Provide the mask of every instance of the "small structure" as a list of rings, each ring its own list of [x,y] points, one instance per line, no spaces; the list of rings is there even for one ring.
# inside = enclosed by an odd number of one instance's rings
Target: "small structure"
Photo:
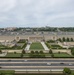
[[[39,42],[44,40],[44,37],[36,36],[32,36],[34,37],[30,37],[27,39],[31,42]]]
[[[20,39],[20,37],[18,36],[14,38],[16,39],[14,40],[19,41]]]

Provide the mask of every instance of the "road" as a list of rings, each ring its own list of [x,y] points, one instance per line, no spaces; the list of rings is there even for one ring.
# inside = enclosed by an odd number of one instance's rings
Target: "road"
[[[62,69],[62,71],[64,67],[67,67],[71,69],[74,69],[74,59],[0,59],[0,70],[9,70],[7,69],[11,70],[9,69],[14,70],[29,70],[27,69],[32,70],[32,69],[35,70],[48,69],[49,70],[54,69],[54,70],[58,69]]]

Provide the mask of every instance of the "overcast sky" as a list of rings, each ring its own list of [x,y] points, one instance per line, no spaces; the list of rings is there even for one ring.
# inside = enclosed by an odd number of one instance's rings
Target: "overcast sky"
[[[37,26],[35,27],[39,26],[39,27],[43,26],[58,27],[74,27],[74,0],[0,0],[0,27],[33,27]]]

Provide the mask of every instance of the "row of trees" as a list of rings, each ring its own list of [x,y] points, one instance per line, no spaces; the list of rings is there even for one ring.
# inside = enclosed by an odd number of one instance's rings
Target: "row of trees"
[[[44,55],[43,51],[31,51],[30,55],[29,56],[34,58],[45,57],[45,53]]]
[[[43,54],[45,53],[42,51],[31,51],[31,54],[40,54],[38,53]]]
[[[63,27],[58,29],[61,31],[63,31],[66,32],[64,31],[70,32],[74,32],[74,27]]]
[[[42,56],[45,57],[45,53],[43,51],[31,51],[30,55],[32,55],[33,56],[34,55],[34,56],[36,55],[41,57]],[[54,57],[54,54],[53,51],[51,49],[49,50],[49,54],[51,54],[51,57]],[[40,56],[41,55],[41,56]]]
[[[70,38],[66,37],[68,38],[63,37],[62,39],[60,38],[59,37],[58,41],[63,42],[73,42],[74,41],[73,38]]]

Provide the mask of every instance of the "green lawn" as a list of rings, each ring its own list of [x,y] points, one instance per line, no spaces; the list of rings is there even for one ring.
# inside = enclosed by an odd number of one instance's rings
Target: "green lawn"
[[[29,57],[29,54],[25,53],[27,54],[23,54],[23,57]]]
[[[15,50],[16,49],[22,49],[21,46],[16,46],[10,47],[4,46],[0,46],[0,47],[1,50],[10,49],[8,50],[13,49]]]
[[[5,46],[1,44],[0,45],[0,50],[11,49],[15,49],[13,50],[17,49],[21,49],[25,48],[27,44],[26,43],[26,42],[22,43],[18,43],[12,47]]]
[[[54,57],[74,57],[66,53],[62,53],[58,54],[60,53],[56,53],[55,52]]]
[[[54,72],[50,73],[51,72],[47,73],[33,73],[27,74],[29,73],[23,74],[14,74],[17,75],[66,75],[62,73],[52,73]]]
[[[63,48],[61,46],[57,45],[51,45],[52,48]]]
[[[47,44],[53,49],[64,49],[59,45],[52,45],[49,43]]]
[[[47,57],[51,57],[51,54],[47,53],[45,53],[46,58]]]
[[[66,49],[57,44],[55,45],[54,43],[53,45],[47,42],[46,43],[47,47],[53,49]]]
[[[44,49],[42,45],[40,44],[42,43],[36,42],[35,42],[31,44],[30,49],[32,50],[36,50],[40,49],[43,50]]]
[[[17,45],[22,47],[24,44],[25,43],[17,43]]]
[[[5,57],[21,57],[21,53],[15,53],[17,54],[12,53],[8,53]]]
[[[0,49],[7,48],[5,46],[0,44]]]
[[[0,70],[0,73],[3,73],[1,74],[0,75],[5,75],[6,73],[6,75],[10,74],[8,75],[13,74],[16,72],[13,70]]]

